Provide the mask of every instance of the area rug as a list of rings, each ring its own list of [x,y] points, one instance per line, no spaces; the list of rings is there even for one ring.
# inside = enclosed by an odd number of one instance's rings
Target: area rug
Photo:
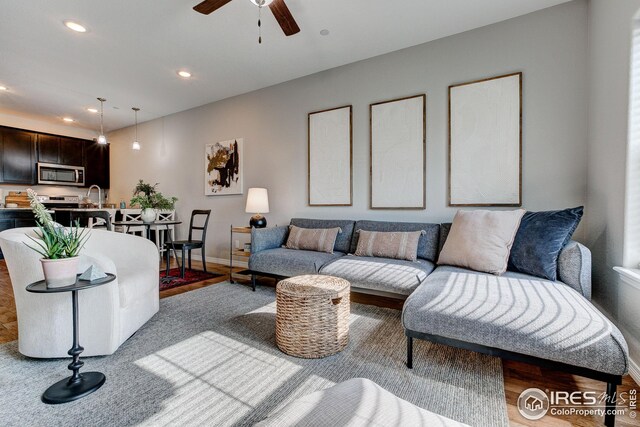
[[[405,368],[405,342],[399,311],[358,304],[351,305],[350,340],[347,349],[336,355],[321,359],[300,359],[282,354],[275,345],[275,297],[273,288],[260,288],[255,292],[242,285],[225,282],[161,300],[160,312],[110,356],[86,358],[84,371],[101,371],[108,377],[103,387],[84,399],[61,405],[45,405],[40,400],[41,393],[50,385],[67,375],[66,360],[37,360],[25,358],[18,353],[16,341],[0,346],[0,419],[3,426],[128,426],[137,425],[160,426],[249,426],[296,398],[354,377],[368,378],[400,397],[436,413],[476,426],[508,426],[501,360],[497,358],[420,341],[415,343],[414,370]]]
[[[180,279],[180,274],[181,272],[179,268],[172,268],[169,272],[169,279],[165,280],[166,274],[166,270],[160,271],[160,284],[159,282],[160,291],[178,287],[223,276],[223,274],[217,273],[206,272],[198,270],[185,269],[185,277]]]

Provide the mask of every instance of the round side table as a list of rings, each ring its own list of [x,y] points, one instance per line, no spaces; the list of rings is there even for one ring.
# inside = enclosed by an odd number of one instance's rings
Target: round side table
[[[105,375],[99,372],[91,372],[79,373],[80,369],[84,364],[79,358],[84,349],[79,343],[78,312],[78,291],[95,287],[112,282],[116,276],[107,272],[107,277],[91,281],[77,279],[75,284],[69,286],[48,288],[44,280],[33,283],[25,287],[28,292],[48,294],[52,293],[71,292],[72,297],[73,329],[73,346],[67,353],[74,358],[67,368],[72,371],[72,375],[50,386],[42,395],[42,402],[49,404],[58,404],[73,401],[86,396],[100,388],[104,383],[106,379]]]

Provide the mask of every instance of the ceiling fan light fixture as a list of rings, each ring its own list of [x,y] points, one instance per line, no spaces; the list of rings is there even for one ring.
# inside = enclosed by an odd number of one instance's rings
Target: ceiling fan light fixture
[[[250,0],[253,4],[259,7],[265,7],[270,5],[274,0]]]

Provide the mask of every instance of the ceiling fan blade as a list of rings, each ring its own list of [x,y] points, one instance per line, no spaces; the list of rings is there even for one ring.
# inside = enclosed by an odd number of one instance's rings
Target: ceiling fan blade
[[[300,28],[293,17],[284,1],[285,0],[274,0],[269,6],[273,14],[281,27],[283,31],[286,36],[290,36],[299,32]]]
[[[210,14],[216,10],[220,8],[230,2],[232,0],[205,0],[192,8],[198,12],[206,15]]]

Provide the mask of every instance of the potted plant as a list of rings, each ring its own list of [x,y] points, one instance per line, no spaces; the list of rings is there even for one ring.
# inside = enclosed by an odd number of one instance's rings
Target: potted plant
[[[157,214],[157,210],[173,210],[175,207],[175,203],[178,199],[175,197],[166,198],[159,192],[157,190],[158,183],[153,185],[146,183],[140,179],[134,190],[132,199],[129,203],[133,206],[138,206],[142,209],[141,216],[143,222],[153,222],[156,218]]]
[[[78,220],[75,225],[68,228],[63,227],[55,223],[43,204],[37,200],[37,195],[31,188],[27,192],[31,208],[35,215],[38,228],[36,233],[38,239],[28,236],[37,246],[26,245],[43,256],[41,262],[47,287],[59,287],[73,285],[76,281],[77,268],[79,259],[78,255],[89,235],[85,235],[85,229],[80,229]]]

